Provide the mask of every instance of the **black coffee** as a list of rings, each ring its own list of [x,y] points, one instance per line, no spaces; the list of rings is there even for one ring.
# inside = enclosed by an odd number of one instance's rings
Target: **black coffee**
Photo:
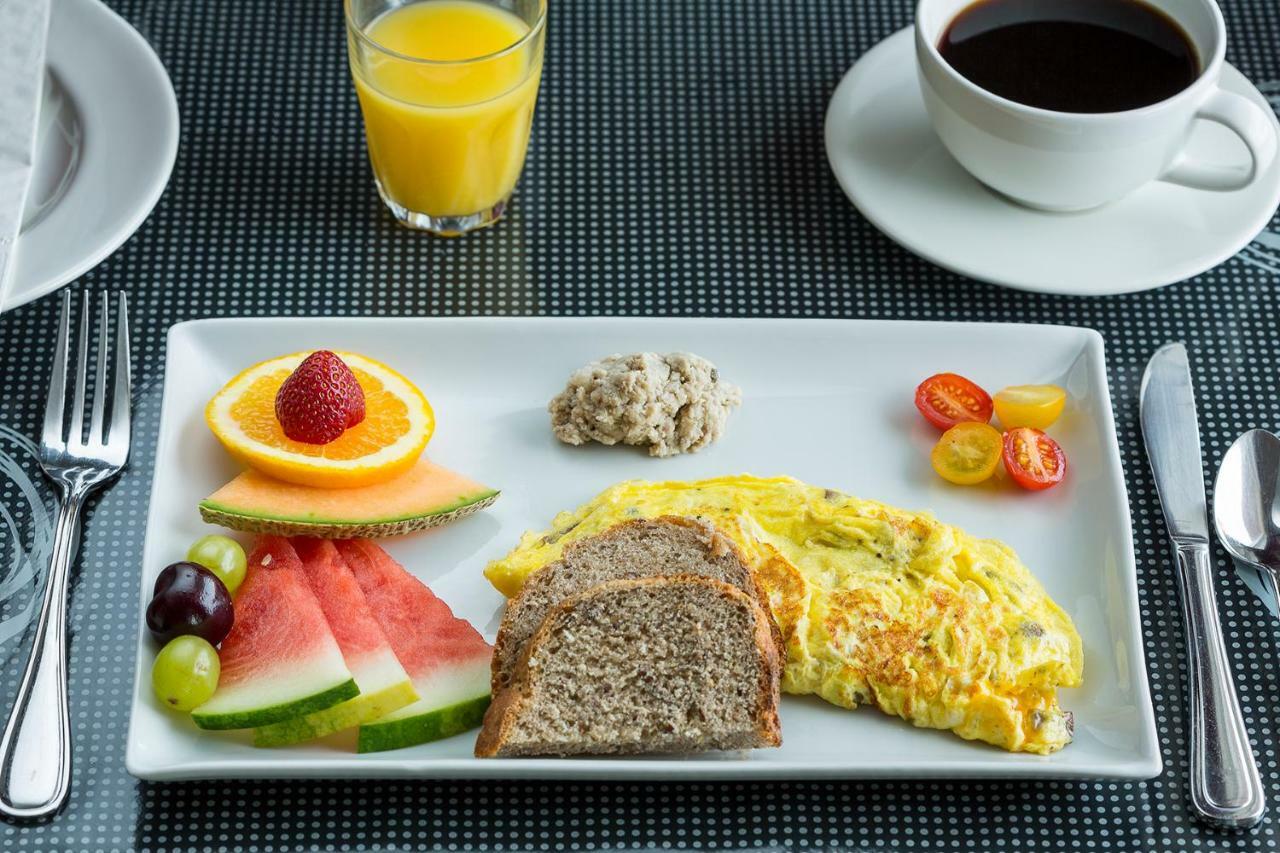
[[[1201,72],[1196,50],[1180,26],[1163,13],[1137,0],[980,0],[961,11],[945,31],[937,47],[946,61],[968,80],[993,93],[1023,104],[1056,111],[1087,113],[1123,111],[1156,103],[1188,87]]]

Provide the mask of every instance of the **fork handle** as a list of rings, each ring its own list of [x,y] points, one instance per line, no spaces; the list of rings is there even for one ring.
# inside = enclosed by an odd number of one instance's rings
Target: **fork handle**
[[[1261,820],[1266,807],[1262,785],[1234,687],[1218,616],[1208,544],[1202,541],[1175,543],[1188,651],[1190,746],[1190,792],[1192,805],[1201,820],[1223,828],[1250,828]]]
[[[71,746],[67,689],[67,600],[69,571],[79,547],[81,511],[86,491],[73,485],[64,489],[54,534],[52,555],[32,650],[0,742],[0,815],[11,821],[32,821],[52,817],[66,804],[70,786]]]

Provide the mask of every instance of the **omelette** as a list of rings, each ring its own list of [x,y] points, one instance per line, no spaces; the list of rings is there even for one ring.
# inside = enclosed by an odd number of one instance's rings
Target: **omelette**
[[[792,694],[814,694],[845,709],[870,704],[919,726],[946,730],[1013,751],[1049,754],[1071,742],[1073,717],[1059,706],[1056,688],[1078,686],[1082,680],[1082,645],[1074,624],[1006,544],[972,536],[925,513],[910,512],[783,477],[765,479],[746,475],[687,482],[626,481],[611,487],[580,508],[557,515],[548,531],[525,533],[515,550],[486,567],[486,576],[506,596],[517,594],[527,576],[558,558],[566,545],[633,518],[676,515],[705,517],[739,545],[765,591],[788,650],[781,689]]]

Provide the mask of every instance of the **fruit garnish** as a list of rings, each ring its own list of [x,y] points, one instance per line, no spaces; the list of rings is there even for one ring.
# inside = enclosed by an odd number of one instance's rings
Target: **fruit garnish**
[[[1067,465],[1065,453],[1056,441],[1038,429],[1023,427],[1006,431],[1003,440],[1003,457],[1005,466],[1017,484],[1026,489],[1035,491],[1047,489],[1058,484],[1065,476]]]
[[[276,397],[282,386],[311,353],[302,351],[253,365],[231,380],[208,404],[205,415],[209,427],[233,456],[260,472],[284,481],[326,488],[343,488],[387,481],[411,467],[421,454],[434,430],[434,417],[428,401],[410,381],[382,363],[348,351],[335,353],[353,373],[364,394],[364,418],[325,445],[294,440],[286,434],[276,414]]]
[[[1030,427],[1041,430],[1046,429],[1058,419],[1065,407],[1066,391],[1057,385],[1023,385],[1005,388],[996,394],[993,399],[994,411],[1004,429],[1008,430],[1020,427]]]
[[[267,747],[282,746],[314,739],[377,719],[417,701],[419,697],[407,673],[397,659],[382,628],[372,613],[359,584],[330,540],[296,537],[290,541],[302,563],[302,571],[326,619],[359,691],[359,695],[325,709],[255,729],[253,745]]]
[[[262,537],[250,552],[246,578],[236,598],[236,624],[220,649],[222,676],[215,696],[192,711],[192,721],[201,728],[215,730],[259,727],[319,711],[358,695],[359,690],[348,669],[328,623],[302,571],[302,563],[289,541],[278,537]]]
[[[333,351],[319,350],[306,357],[281,385],[275,397],[275,413],[285,435],[293,440],[311,444],[328,444],[342,435],[346,430],[359,424],[365,417],[364,393],[351,369]]]
[[[356,539],[335,541],[335,546],[361,588],[370,608],[421,698],[416,702],[360,727],[356,750],[361,753],[396,749],[450,736],[479,725],[490,699],[492,648],[469,622],[454,615],[449,606],[373,541]]]
[[[213,572],[201,565],[190,562],[179,562],[167,566],[157,578],[153,591],[153,598],[147,608],[145,617],[148,628],[159,643],[168,643],[177,636],[196,635],[214,645],[220,644],[230,631],[235,620],[231,597],[225,585]]]
[[[179,711],[190,711],[214,696],[220,676],[220,660],[214,647],[202,638],[194,636],[180,636],[167,643],[157,655],[152,671],[152,685],[154,693],[165,707]]]
[[[246,555],[239,543],[229,537],[220,535],[207,535],[194,542],[187,554],[187,560],[202,566],[216,575],[222,582],[229,593],[233,595],[243,581],[246,571]]]
[[[315,488],[284,482],[252,470],[245,471],[199,504],[200,515],[206,523],[235,530],[290,536],[307,536],[330,539],[381,538],[451,523],[490,506],[498,497],[498,491],[438,465],[421,457],[407,471],[386,482],[338,490]]]
[[[941,430],[947,430],[963,422],[987,423],[991,419],[993,408],[991,397],[981,388],[966,378],[952,373],[941,373],[927,378],[916,388],[915,405],[927,420]]]
[[[942,435],[932,451],[931,460],[934,469],[943,478],[958,485],[974,485],[989,479],[995,472],[1001,460],[1002,438],[999,431],[985,423],[965,422],[952,427]]]

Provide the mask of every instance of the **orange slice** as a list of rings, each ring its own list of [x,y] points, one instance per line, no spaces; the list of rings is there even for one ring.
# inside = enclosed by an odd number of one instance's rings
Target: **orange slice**
[[[434,415],[426,398],[410,381],[386,365],[355,353],[336,352],[354,373],[365,395],[366,418],[330,443],[319,445],[292,440],[285,435],[275,415],[275,397],[281,385],[310,351],[278,357],[249,367],[226,384],[205,408],[206,423],[228,451],[241,462],[265,474],[289,482],[326,488],[358,487],[386,481],[409,469],[422,453],[434,430]]]

